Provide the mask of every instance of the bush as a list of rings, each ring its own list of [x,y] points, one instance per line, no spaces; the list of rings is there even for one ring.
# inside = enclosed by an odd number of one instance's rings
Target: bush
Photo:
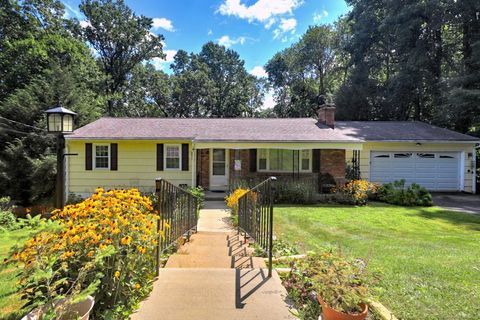
[[[431,194],[423,187],[419,185],[414,183],[407,187],[406,187],[404,178],[400,180],[385,184],[380,187],[378,191],[378,196],[379,200],[387,203],[404,206],[429,206],[433,205]]]
[[[156,230],[156,222],[158,215],[154,214],[151,200],[142,196],[137,189],[104,191],[100,187],[91,197],[78,204],[67,206],[62,210],[54,210],[52,218],[59,226],[56,230],[38,233],[12,254],[10,262],[24,265],[19,276],[20,292],[30,308],[42,306],[46,313],[55,313],[54,303],[64,297],[69,302],[73,302],[89,294],[95,295],[95,303],[92,318],[99,319],[125,319],[137,303],[148,293],[151,282],[155,274],[156,263],[154,253],[158,243],[158,234]]]
[[[249,189],[245,189],[239,188],[234,191],[228,196],[225,198],[226,204],[231,210],[232,215],[237,216],[238,214],[238,203],[239,199],[249,191]]]
[[[378,190],[378,186],[366,180],[353,180],[348,182],[336,191],[343,195],[343,197],[337,198],[339,202],[356,205],[366,205],[369,199],[375,196]]]
[[[310,204],[315,203],[315,196],[316,192],[315,187],[311,184],[305,182],[299,181],[285,181],[287,182],[278,181],[275,185],[275,199],[277,203],[292,204]]]
[[[195,196],[197,197],[197,211],[198,211],[202,208],[203,208],[205,200],[205,194],[204,189],[200,186],[194,187],[192,186],[187,189],[187,190]]]
[[[349,259],[339,253],[330,250],[319,254],[313,253],[309,254],[305,259],[297,259],[292,262],[291,267],[292,269],[288,276],[284,279],[283,283],[293,301],[295,306],[299,311],[303,319],[317,319],[320,313],[320,307],[317,301],[317,295],[321,297],[326,303],[330,307],[344,313],[353,313],[361,311],[360,306],[361,303],[367,303],[370,297],[369,284],[373,279],[366,271],[366,264],[364,260],[360,259]]]
[[[11,205],[11,199],[8,197],[1,197],[0,200],[0,228],[6,230],[13,230],[17,228],[17,220],[15,215],[12,210],[15,208]]]
[[[280,257],[290,256],[299,254],[297,247],[291,244],[280,239],[275,239],[273,242],[272,255],[277,258]],[[263,249],[257,244],[255,244],[254,247],[254,256],[259,257],[268,257],[267,252]]]

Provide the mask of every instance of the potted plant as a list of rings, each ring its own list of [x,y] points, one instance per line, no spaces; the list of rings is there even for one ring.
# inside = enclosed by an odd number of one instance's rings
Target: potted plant
[[[366,271],[366,264],[364,260],[358,259],[348,259],[341,254],[333,251],[328,251],[321,253],[310,253],[303,259],[297,259],[292,262],[291,271],[283,282],[290,296],[296,303],[296,307],[302,309],[302,312],[315,319],[320,312],[319,303],[321,307],[323,320],[358,320],[365,319],[368,313],[368,302],[370,298],[369,289],[367,285],[373,279]]]
[[[33,320],[54,319],[65,320],[72,319],[89,320],[89,315],[94,305],[94,298],[91,296],[87,296],[86,298],[80,301],[72,303],[68,303],[64,298],[54,303],[54,307],[50,310],[44,306],[42,309],[42,307],[35,309],[23,317],[22,320]]]
[[[312,287],[317,294],[317,299],[322,308],[322,314],[323,320],[360,320],[365,319],[368,314],[368,308],[369,292],[365,261],[361,259],[348,259],[339,253],[329,252],[325,252],[314,258],[316,263],[310,266],[311,270],[309,272],[311,276]]]

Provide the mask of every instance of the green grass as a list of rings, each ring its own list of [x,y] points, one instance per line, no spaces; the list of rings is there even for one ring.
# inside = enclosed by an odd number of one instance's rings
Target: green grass
[[[23,304],[16,292],[16,281],[15,277],[19,270],[14,266],[3,267],[0,270],[0,319],[19,319],[25,314],[21,308]],[[10,249],[17,244],[22,244],[25,239],[33,232],[27,229],[12,231],[4,232],[0,232],[0,257],[1,261],[8,256]]]
[[[275,207],[275,231],[277,236],[286,241],[297,244],[301,251],[319,250],[323,247],[339,247],[348,256],[367,258],[370,268],[383,272],[378,299],[400,319],[479,319],[480,309],[480,216],[448,211],[436,207],[426,208],[409,208],[375,203],[365,207],[329,206],[293,207],[285,206]]]

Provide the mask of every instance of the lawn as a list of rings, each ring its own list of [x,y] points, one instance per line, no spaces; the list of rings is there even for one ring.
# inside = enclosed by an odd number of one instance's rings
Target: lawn
[[[286,241],[297,244],[302,251],[318,250],[326,246],[339,247],[347,255],[367,259],[371,268],[383,272],[378,299],[400,319],[479,319],[480,310],[480,217],[456,212],[446,211],[436,207],[426,208],[408,208],[375,203],[365,207],[333,206],[322,206],[300,207],[281,206],[275,208],[275,231],[277,236]]]
[[[15,294],[15,290],[16,284],[15,275],[17,271],[16,267],[10,266],[6,268],[2,267],[0,270],[0,319],[20,319],[23,315],[21,310],[22,302],[17,294]],[[17,244],[21,244],[28,236],[32,231],[28,229],[19,230],[6,232],[0,232],[0,258],[2,262],[4,258],[6,258],[10,250],[10,248]]]

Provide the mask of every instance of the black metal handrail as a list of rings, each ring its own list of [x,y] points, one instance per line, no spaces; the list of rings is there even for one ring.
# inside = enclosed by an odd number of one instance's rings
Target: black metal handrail
[[[272,273],[273,230],[273,216],[274,194],[274,189],[275,177],[270,177],[253,188],[238,199],[238,233],[244,232],[246,237],[252,238],[268,255],[269,264],[268,277],[271,277]]]
[[[180,188],[161,178],[156,178],[156,195],[158,200],[157,207],[160,217],[157,223],[157,229],[159,232],[158,246],[156,251],[157,265],[157,276],[160,263],[160,255],[163,253],[182,236],[186,236],[188,240],[192,232],[196,232],[198,219],[198,214],[197,210],[198,198],[187,190]]]

